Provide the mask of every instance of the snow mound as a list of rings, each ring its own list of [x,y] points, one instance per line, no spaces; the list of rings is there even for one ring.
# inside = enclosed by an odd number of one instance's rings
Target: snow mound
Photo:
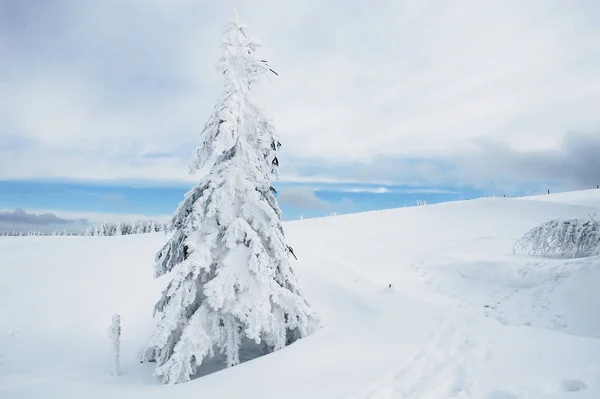
[[[552,257],[560,257],[579,258],[600,255],[600,222],[594,220],[576,219],[572,219],[562,220],[558,219],[549,221],[531,230],[515,243],[514,251],[526,253],[532,255]]]

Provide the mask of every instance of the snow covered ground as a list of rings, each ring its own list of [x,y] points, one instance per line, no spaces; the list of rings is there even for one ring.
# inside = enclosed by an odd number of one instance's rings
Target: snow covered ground
[[[567,204],[597,207],[600,202],[600,190],[596,189],[591,189],[593,190],[577,191],[560,193],[548,195],[544,194],[535,196],[525,197],[523,199],[561,203]]]
[[[0,237],[0,398],[346,398],[350,399],[425,398],[482,398],[486,399],[547,398],[600,398],[600,258],[561,260],[512,255],[512,244],[529,229],[554,217],[585,217],[600,211],[600,189],[522,199],[492,198],[291,222],[284,225],[290,242],[300,260],[293,263],[307,297],[324,317],[324,325],[317,333],[277,352],[213,374],[209,363],[201,372],[204,376],[182,385],[164,386],[152,376],[153,364],[138,364],[135,356],[152,330],[152,308],[168,278],[153,280],[153,257],[166,238],[162,233],[115,237]],[[122,376],[111,378],[111,343],[107,333],[113,312],[122,314]]]

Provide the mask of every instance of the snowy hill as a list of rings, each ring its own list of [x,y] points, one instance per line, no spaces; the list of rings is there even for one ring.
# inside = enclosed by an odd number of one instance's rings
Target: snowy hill
[[[0,398],[9,398],[355,398],[474,398],[497,399],[536,398],[600,398],[600,289],[600,258],[566,260],[513,256],[512,244],[531,227],[556,217],[586,217],[600,210],[600,191],[592,190],[522,199],[492,198],[291,222],[285,225],[288,238],[299,259],[293,265],[306,295],[326,321],[320,331],[277,352],[181,385],[164,386],[152,376],[153,365],[137,363],[135,356],[152,330],[152,308],[168,279],[153,280],[153,257],[166,238],[162,233],[114,237],[0,237]],[[122,376],[111,378],[111,343],[106,334],[113,313],[119,312],[122,319]],[[212,372],[209,363],[200,373]]]
[[[522,198],[525,199],[539,201],[544,201],[568,204],[585,206],[598,207],[600,203],[600,189],[593,189],[591,190],[568,192],[546,195],[546,194],[527,197]]]

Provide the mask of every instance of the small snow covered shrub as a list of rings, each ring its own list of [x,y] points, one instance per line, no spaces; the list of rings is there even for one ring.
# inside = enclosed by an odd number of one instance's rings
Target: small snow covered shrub
[[[112,322],[110,327],[107,333],[112,342],[113,346],[113,365],[112,376],[119,376],[120,348],[120,338],[121,334],[120,317],[119,313],[112,316]]]
[[[556,219],[545,223],[531,230],[515,243],[513,250],[514,253],[520,252],[535,255],[553,257],[567,257],[576,258],[600,255],[600,222],[594,220],[578,219]]]

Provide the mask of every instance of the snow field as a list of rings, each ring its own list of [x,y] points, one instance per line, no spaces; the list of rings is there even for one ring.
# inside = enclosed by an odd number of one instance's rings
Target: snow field
[[[564,260],[512,255],[512,244],[531,228],[552,218],[586,217],[600,209],[600,197],[593,191],[557,195],[552,201],[492,198],[284,223],[288,240],[300,260],[291,262],[305,295],[324,319],[319,331],[275,353],[214,373],[210,363],[199,372],[205,376],[176,386],[164,386],[152,376],[153,364],[140,364],[135,357],[153,329],[152,308],[169,278],[153,279],[154,255],[167,238],[161,233],[115,237],[0,237],[0,398],[183,398],[188,396],[254,398],[479,398],[490,399],[541,398],[600,398],[600,291],[600,259],[596,257]],[[111,340],[105,335],[114,313],[121,314],[121,376],[111,377]]]

